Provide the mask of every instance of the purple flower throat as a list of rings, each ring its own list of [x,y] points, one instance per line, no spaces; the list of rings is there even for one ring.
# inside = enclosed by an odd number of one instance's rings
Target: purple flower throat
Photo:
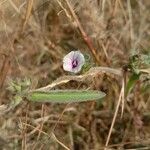
[[[74,59],[72,62],[72,68],[76,68],[78,66],[78,62],[77,59]]]

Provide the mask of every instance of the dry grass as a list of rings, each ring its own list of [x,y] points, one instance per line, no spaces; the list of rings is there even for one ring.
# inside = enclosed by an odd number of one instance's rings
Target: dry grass
[[[67,74],[62,68],[62,59],[70,50],[80,49],[83,53],[91,55],[91,63],[95,66],[107,66],[117,68],[122,68],[128,61],[130,55],[137,52],[144,53],[150,46],[150,15],[149,11],[150,7],[150,1],[146,0],[141,1],[135,0],[126,0],[128,1],[114,0],[109,1],[103,0],[47,0],[0,0],[0,84],[0,109],[1,113],[5,109],[5,105],[11,102],[12,94],[6,89],[11,79],[30,77],[32,84],[31,89],[39,88],[47,85],[57,78]],[[150,149],[150,97],[149,93],[142,93],[140,80],[136,85],[134,89],[122,103],[125,108],[116,110],[119,97],[121,97],[122,79],[119,77],[105,73],[101,73],[86,79],[86,81],[71,81],[65,84],[57,86],[56,88],[66,89],[70,88],[77,89],[85,89],[90,88],[104,91],[107,95],[103,103],[101,104],[94,102],[75,104],[43,104],[31,103],[24,101],[17,107],[8,111],[0,115],[0,149],[7,150],[13,149],[20,150],[49,150],[69,149],[74,150],[99,150],[104,149],[106,144],[108,149],[135,149],[144,148]],[[112,127],[111,127],[113,115],[116,111],[116,115]],[[111,128],[110,136],[108,134]],[[123,116],[121,116],[123,110]]]

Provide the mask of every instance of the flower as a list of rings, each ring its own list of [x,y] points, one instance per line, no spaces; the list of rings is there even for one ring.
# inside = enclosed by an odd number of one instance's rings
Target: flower
[[[85,63],[85,59],[83,54],[79,51],[72,51],[66,55],[63,59],[63,68],[66,72],[67,71],[75,73],[78,73],[81,69],[82,67]]]

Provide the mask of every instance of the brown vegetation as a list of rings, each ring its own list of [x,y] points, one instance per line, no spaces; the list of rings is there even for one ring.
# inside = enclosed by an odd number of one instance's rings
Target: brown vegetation
[[[79,49],[83,53],[91,56],[91,64],[94,66],[106,66],[114,68],[121,68],[128,63],[129,57],[132,53],[144,53],[150,46],[150,1],[146,0],[141,1],[135,0],[128,0],[124,1],[120,0],[53,0],[1,0],[0,3],[0,86],[0,112],[4,111],[7,104],[11,102],[12,95],[7,89],[10,80],[30,78],[32,83],[31,88],[33,89],[45,86],[57,78],[67,74],[62,67],[62,59],[70,51]],[[101,105],[97,102],[92,102],[69,104],[43,104],[31,103],[24,101],[13,109],[1,114],[0,119],[0,149],[33,150],[57,150],[61,149],[82,150],[97,150],[104,149],[107,141],[108,149],[128,149],[132,148],[137,149],[142,147],[150,149],[150,98],[149,93],[141,93],[141,83],[137,82],[133,90],[126,98],[122,118],[121,117],[121,108],[119,108],[114,126],[111,131],[110,140],[108,139],[108,135],[120,93],[121,87],[121,79],[116,76],[103,73],[95,76],[83,82],[71,81],[67,84],[61,85],[56,88],[67,89],[85,89],[89,88],[104,91],[107,95]]]

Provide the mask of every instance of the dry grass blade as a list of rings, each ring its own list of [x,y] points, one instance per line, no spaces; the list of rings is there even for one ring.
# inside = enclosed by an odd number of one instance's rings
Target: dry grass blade
[[[122,105],[120,106],[122,107],[121,112],[121,119],[123,116],[124,109],[125,105],[124,107],[125,103],[125,81],[124,78],[122,84],[121,93],[120,91]]]
[[[57,125],[61,119],[65,111],[70,104],[69,102],[65,107],[63,111],[62,112],[59,117],[52,130],[51,133],[53,133],[57,126]]]
[[[33,8],[33,4],[34,0],[28,0],[26,13],[24,22],[23,23],[22,30],[23,32],[28,21],[31,14],[32,8]]]
[[[76,24],[79,29],[79,31],[80,31],[83,38],[85,42],[90,50],[96,61],[96,63],[100,64],[100,61],[96,52],[96,49],[95,49],[91,40],[86,33],[83,28],[79,20],[72,7],[68,0],[65,0],[66,3],[70,11],[71,15],[72,15],[74,20],[75,20]]]
[[[57,2],[63,10],[68,18],[71,20],[72,20],[72,18],[68,12],[59,0],[57,0]],[[61,13],[60,11],[58,15]]]
[[[150,112],[150,94],[149,90],[150,76],[149,60],[150,42],[150,1],[126,0],[45,0],[0,0],[0,90],[0,149],[24,149],[37,150],[52,149],[69,149],[73,150],[77,149],[86,150],[90,149],[97,150],[106,148],[109,149],[150,149]],[[70,94],[71,99],[79,99],[70,91],[81,91],[80,97],[85,95],[83,91],[88,92],[87,98],[91,99],[92,95],[89,91],[103,91],[107,96],[100,101],[96,101],[80,103],[74,103],[69,100],[69,96],[59,99],[64,100],[68,99],[69,107],[64,103],[55,103],[51,102],[53,93],[62,91]],[[84,53],[87,62],[81,74],[70,74],[63,69],[63,57],[71,51],[78,49]],[[32,92],[42,97],[44,92],[44,99],[49,100],[48,102],[33,102],[28,101],[29,97]],[[91,66],[101,66],[86,70]],[[27,103],[30,107],[27,111]],[[31,81],[23,79],[30,79]],[[6,144],[9,148],[5,147]],[[134,72],[139,75],[135,75]]]
[[[132,14],[131,1],[129,0],[127,0],[127,5],[129,17],[130,27],[130,33],[131,43],[131,47],[134,48],[134,39],[135,41],[134,33],[134,29],[133,22],[132,17],[133,19]]]
[[[26,123],[21,123],[24,124],[26,126],[33,128],[38,131],[42,133],[50,138],[54,138],[52,139],[54,140],[64,148],[67,150],[71,150],[70,149],[57,139],[54,133],[51,133],[51,135],[48,134],[42,130],[38,129],[38,128]]]
[[[42,120],[40,125],[39,126],[40,130],[39,128],[39,132],[37,138],[37,141],[38,141],[41,135],[41,132],[40,131],[44,130],[43,129],[44,121],[43,117],[44,119],[44,106],[46,105],[42,104],[41,114],[41,118]],[[37,142],[36,142],[33,147],[32,150],[34,150],[38,142]]]
[[[17,7],[13,1],[11,0],[9,0],[9,1],[11,5],[15,10],[17,13],[20,13],[19,9]]]
[[[67,150],[71,150],[70,149],[57,139],[54,133],[52,133],[52,136],[54,140],[58,143],[64,148]]]
[[[124,79],[122,79],[122,87],[120,93],[118,102],[116,108],[113,119],[111,125],[107,138],[105,146],[106,146],[105,150],[107,150],[107,146],[108,146],[111,134],[115,123],[119,108],[119,106],[120,106],[123,99],[124,93]]]
[[[44,87],[34,90],[33,91],[45,90],[49,90],[55,87],[55,86],[59,86],[58,85],[67,83],[72,80],[75,81],[84,81],[89,77],[93,78],[94,76],[98,74],[105,73],[109,76],[110,76],[114,75],[120,77],[122,76],[121,69],[117,69],[106,67],[94,67],[89,70],[89,71],[82,75],[77,75],[71,76],[73,75],[63,76],[61,77],[55,80],[55,81],[48,85]]]
[[[150,68],[146,68],[148,69],[141,69],[138,71],[149,74],[150,76]]]
[[[27,117],[29,109],[29,105],[27,105],[27,109],[25,117],[25,122],[24,126],[23,123],[20,119],[21,124],[23,128],[22,129],[22,150],[27,150],[27,131],[26,133],[27,129],[26,125],[27,123]]]
[[[0,71],[0,90],[2,88],[5,80],[8,72],[10,68],[10,61],[8,56],[4,55],[4,59],[2,67]]]

